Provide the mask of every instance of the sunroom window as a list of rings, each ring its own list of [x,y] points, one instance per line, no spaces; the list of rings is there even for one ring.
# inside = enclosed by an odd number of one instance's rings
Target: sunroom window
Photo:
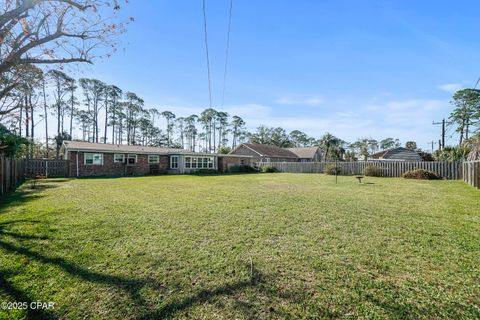
[[[179,165],[179,156],[171,156],[170,159],[170,168],[173,169],[178,169]]]

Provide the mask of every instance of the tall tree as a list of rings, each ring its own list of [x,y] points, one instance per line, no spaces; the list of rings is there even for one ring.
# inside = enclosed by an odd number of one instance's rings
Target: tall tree
[[[415,141],[407,141],[405,144],[405,146],[406,148],[411,150],[415,150],[417,149],[417,145]]]
[[[383,150],[385,150],[400,147],[401,144],[400,143],[399,139],[390,138],[386,138],[382,140],[381,140],[379,144],[380,148]]]
[[[453,97],[451,102],[455,107],[449,119],[458,126],[456,130],[460,135],[459,140],[459,145],[461,145],[464,139],[469,139],[470,128],[474,123],[480,121],[480,90],[476,89],[464,89],[456,92]]]
[[[65,98],[70,89],[69,89],[74,80],[63,72],[58,70],[51,70],[47,73],[50,78],[53,84],[53,88],[54,106],[53,104],[54,113],[57,119],[57,124],[56,137],[63,137],[63,122],[65,111],[66,105]],[[57,142],[56,147],[56,157],[58,160],[59,156],[60,147]]]
[[[191,115],[185,118],[185,120],[186,125],[185,126],[185,130],[187,138],[188,144],[188,150],[195,152],[196,148],[196,138],[198,134],[197,127],[196,129],[196,124],[198,120],[199,117],[196,115]]]
[[[127,134],[127,144],[131,145],[136,144],[136,130],[138,123],[138,118],[143,109],[144,104],[144,100],[139,97],[134,93],[130,92],[126,92],[126,117],[125,122],[126,120]]]
[[[236,115],[232,117],[232,122],[231,120],[230,126],[232,134],[232,149],[236,147],[239,138],[243,131],[244,133],[245,131],[245,121],[240,117]]]
[[[0,67],[0,75],[6,75],[13,80],[9,86],[0,87],[0,100],[17,85],[15,79],[19,74],[14,70],[17,66],[29,64],[52,64],[76,62],[83,62],[92,63],[94,57],[101,54],[109,55],[115,47],[116,36],[124,30],[124,23],[118,22],[115,14],[120,7],[116,0],[58,0],[54,1],[42,0],[20,0],[16,1],[6,0],[0,0]],[[108,14],[109,8],[113,8],[113,15]],[[0,111],[9,113],[14,109]]]
[[[75,116],[76,112],[76,106],[78,105],[78,101],[75,95],[75,92],[77,88],[74,78],[68,85],[67,91],[68,90],[70,94],[69,105],[70,103],[69,115],[70,119],[69,130],[69,136],[73,138],[73,120]]]
[[[172,135],[174,122],[172,121],[174,120],[176,116],[172,112],[168,111],[164,111],[160,114],[166,119],[167,123],[167,129],[166,127],[167,136],[167,146],[170,147],[171,143],[171,139]]]
[[[122,111],[121,104],[119,103],[123,93],[121,89],[113,85],[109,85],[107,93],[109,97],[111,106],[110,119],[110,124],[112,127],[112,144],[116,144],[116,127],[122,119],[121,115]]]
[[[83,90],[88,112],[91,113],[92,121],[92,142],[99,143],[99,117],[100,111],[102,107],[102,103],[105,93],[106,84],[99,80],[95,79],[90,79],[82,78],[78,80]]]

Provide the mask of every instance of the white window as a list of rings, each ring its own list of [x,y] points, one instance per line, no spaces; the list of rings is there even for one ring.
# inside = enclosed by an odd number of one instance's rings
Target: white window
[[[87,165],[103,165],[103,154],[85,153],[84,156],[84,164]]]
[[[265,162],[270,163],[270,158],[265,158]]]
[[[179,165],[179,156],[171,156],[170,159],[170,168],[173,169],[178,169]]]
[[[155,164],[159,163],[159,155],[148,155],[148,163],[152,164],[155,163]]]
[[[212,157],[185,157],[185,168],[188,169],[213,169],[214,167],[214,158]]]
[[[125,154],[114,154],[114,163],[124,163],[125,159]]]
[[[137,162],[137,155],[135,154],[128,154],[127,158],[128,160],[128,164],[136,164]]]

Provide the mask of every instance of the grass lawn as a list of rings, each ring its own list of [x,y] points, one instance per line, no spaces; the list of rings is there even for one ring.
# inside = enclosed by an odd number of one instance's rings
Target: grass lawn
[[[0,310],[0,318],[121,319],[200,318],[204,319],[313,318],[388,318],[463,319],[480,317],[480,192],[460,181],[416,181],[391,178],[367,178],[360,186],[354,177],[340,177],[336,185],[334,177],[315,174],[255,174],[222,176],[167,176],[107,179],[52,180],[42,183],[33,191],[27,182],[0,207],[0,301],[55,301],[55,308],[46,311]]]

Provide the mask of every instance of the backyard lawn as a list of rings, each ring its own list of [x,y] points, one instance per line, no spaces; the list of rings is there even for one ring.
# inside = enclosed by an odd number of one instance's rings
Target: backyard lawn
[[[0,319],[90,319],[149,319],[172,318],[235,319],[282,318],[444,318],[463,319],[480,317],[480,192],[460,181],[417,181],[392,178],[368,178],[360,185],[354,177],[339,177],[336,185],[334,177],[317,174],[252,174],[248,175],[137,177],[133,178],[63,179],[43,181],[33,190],[28,182],[3,202],[0,208],[0,301],[32,301],[55,302],[54,310],[0,310]]]

